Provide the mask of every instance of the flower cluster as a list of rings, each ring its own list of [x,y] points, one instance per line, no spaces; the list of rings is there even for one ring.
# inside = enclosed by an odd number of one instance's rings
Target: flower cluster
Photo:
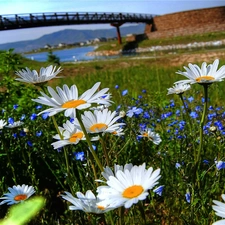
[[[131,164],[126,164],[124,167],[119,165],[115,165],[115,170],[114,172],[107,166],[102,173],[102,174],[106,181],[107,186],[98,186],[97,191],[98,194],[96,198],[91,191],[87,191],[85,195],[77,191],[77,198],[73,197],[69,192],[65,192],[66,195],[61,195],[63,199],[64,199],[72,203],[74,205],[69,207],[72,210],[82,210],[86,212],[97,213],[103,213],[117,208],[123,206],[126,208],[130,208],[134,204],[141,200],[144,200],[149,195],[149,191],[157,184],[160,177],[160,169],[153,171],[153,168],[146,169],[146,165],[145,163],[139,166],[134,166]]]

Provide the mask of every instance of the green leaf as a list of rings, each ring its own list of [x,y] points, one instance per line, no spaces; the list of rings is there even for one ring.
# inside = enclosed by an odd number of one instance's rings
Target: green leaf
[[[12,206],[9,210],[8,214],[7,214],[6,218],[1,221],[0,220],[0,225],[21,225],[25,224],[41,210],[45,203],[45,199],[42,197],[33,197],[33,198],[17,205]]]

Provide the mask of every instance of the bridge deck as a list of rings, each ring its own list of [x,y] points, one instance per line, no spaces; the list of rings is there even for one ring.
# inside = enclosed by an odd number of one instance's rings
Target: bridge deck
[[[75,24],[73,25],[84,24],[94,24],[117,23],[127,23],[125,22],[134,23],[147,23],[151,24],[153,21],[153,15],[145,14],[141,14],[107,13],[73,13],[46,13],[28,14],[8,15],[4,15],[0,16],[0,30],[5,30],[18,29],[36,27],[47,26],[70,25]]]

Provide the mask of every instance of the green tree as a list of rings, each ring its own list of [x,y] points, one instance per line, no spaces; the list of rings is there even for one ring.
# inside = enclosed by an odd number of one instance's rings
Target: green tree
[[[48,55],[47,62],[55,64],[59,66],[60,65],[60,61],[59,57],[58,57],[54,54],[53,54],[52,50],[49,50]]]

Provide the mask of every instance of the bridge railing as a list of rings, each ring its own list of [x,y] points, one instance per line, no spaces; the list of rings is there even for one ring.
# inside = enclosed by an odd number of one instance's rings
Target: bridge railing
[[[130,22],[128,23],[137,22],[141,22],[148,23],[152,21],[153,15],[146,14],[114,13],[75,13],[69,12],[67,13],[44,13],[26,14],[8,15],[4,15],[0,16],[0,30],[11,29],[26,28],[30,27],[49,26],[65,25],[76,24],[86,24],[103,23]]]

